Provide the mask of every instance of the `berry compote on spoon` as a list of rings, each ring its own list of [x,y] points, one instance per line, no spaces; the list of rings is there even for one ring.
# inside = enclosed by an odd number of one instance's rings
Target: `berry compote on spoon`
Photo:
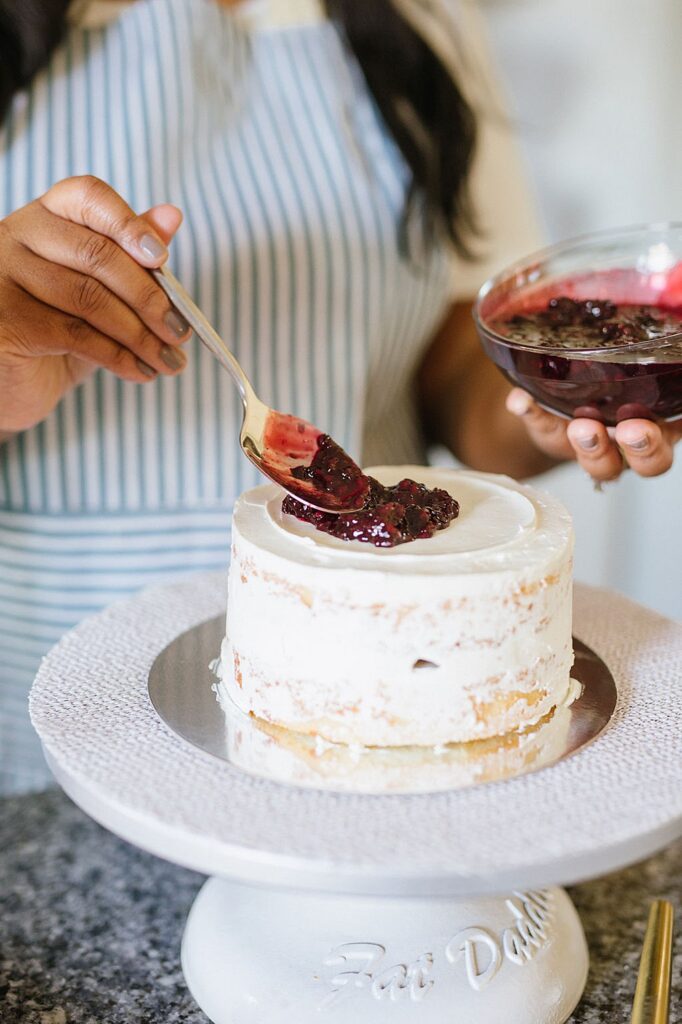
[[[232,353],[177,280],[165,266],[150,272],[204,344],[231,375],[239,390],[244,408],[240,440],[242,450],[261,472],[286,490],[290,495],[309,506],[326,513],[354,513],[363,507],[370,488],[370,481],[345,451],[327,435],[305,420],[273,410],[259,399],[245,373]]]

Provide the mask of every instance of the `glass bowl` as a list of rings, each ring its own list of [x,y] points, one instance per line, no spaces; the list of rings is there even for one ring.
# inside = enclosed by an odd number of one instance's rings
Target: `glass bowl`
[[[532,255],[488,280],[481,288],[474,309],[474,317],[483,348],[510,381],[530,393],[541,406],[564,417],[589,416],[611,426],[632,416],[669,421],[682,417],[682,223],[666,223],[595,233],[570,240]],[[504,320],[545,310],[550,299],[562,296],[581,301],[606,298],[617,305],[655,305],[680,319],[680,330],[661,338],[625,343],[597,343],[586,334],[584,346],[573,348],[543,340],[542,346],[521,343],[504,335]]]

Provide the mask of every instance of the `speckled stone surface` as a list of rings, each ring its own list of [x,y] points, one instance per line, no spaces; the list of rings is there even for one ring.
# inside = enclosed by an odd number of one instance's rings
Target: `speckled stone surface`
[[[207,1024],[208,1018],[197,1008],[185,987],[179,961],[179,946],[186,915],[203,878],[155,858],[119,840],[92,822],[57,790],[0,801],[0,1022],[15,1024]],[[682,842],[643,863],[570,891],[583,921],[591,953],[591,970],[587,990],[570,1024],[628,1024],[648,906],[653,897],[668,897],[675,903],[678,938],[675,947],[671,1024],[682,1024]]]

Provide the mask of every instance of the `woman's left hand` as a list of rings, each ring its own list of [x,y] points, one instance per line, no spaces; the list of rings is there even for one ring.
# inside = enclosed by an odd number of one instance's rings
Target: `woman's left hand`
[[[675,443],[682,438],[682,421],[671,423],[660,423],[644,419],[628,419],[611,428],[591,419],[579,418],[568,421],[544,410],[523,390],[514,388],[507,397],[507,409],[523,421],[531,439],[538,448],[554,459],[575,459],[595,481],[605,482],[617,479],[628,466],[642,477],[651,477],[661,475],[671,468]]]

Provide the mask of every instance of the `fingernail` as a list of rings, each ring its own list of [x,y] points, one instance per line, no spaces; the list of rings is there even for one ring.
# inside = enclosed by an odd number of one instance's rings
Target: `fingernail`
[[[138,246],[145,257],[156,260],[167,255],[167,250],[161,241],[151,234],[145,234],[139,239]]]
[[[632,441],[626,441],[625,443],[627,447],[636,451],[645,451],[649,446],[649,439],[647,435],[643,435],[642,437]]]
[[[136,358],[136,363],[139,370],[149,378],[153,378],[157,376],[157,371],[153,368],[138,358]]]
[[[161,349],[160,355],[165,364],[171,369],[176,370],[185,366],[187,361],[185,354],[179,349],[164,345]]]
[[[593,451],[599,446],[599,440],[596,434],[585,436],[586,437],[578,437],[576,440],[579,447],[585,451]]]
[[[532,403],[532,399],[527,394],[510,394],[507,400],[507,407],[513,414],[521,416],[526,414],[530,410]]]
[[[188,331],[190,326],[181,314],[172,308],[164,316],[164,322],[177,337],[183,337]]]

